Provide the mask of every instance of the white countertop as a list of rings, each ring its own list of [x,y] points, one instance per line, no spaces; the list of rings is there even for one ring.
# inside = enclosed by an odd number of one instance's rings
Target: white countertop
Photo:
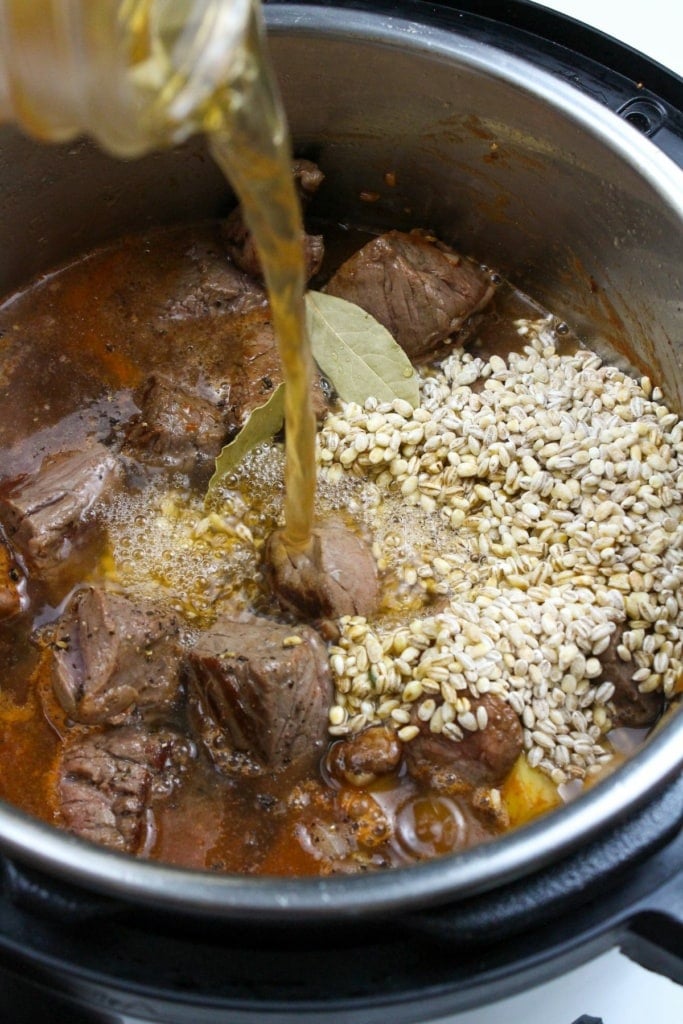
[[[679,0],[601,0],[545,0],[538,5],[555,10],[600,30],[623,42],[674,71],[683,78],[683,3]]]
[[[531,990],[468,1012],[434,1020],[428,1024],[574,1024],[583,1014],[607,1024],[679,1024],[683,1019],[683,988],[634,964],[618,951],[613,950],[566,974]]]

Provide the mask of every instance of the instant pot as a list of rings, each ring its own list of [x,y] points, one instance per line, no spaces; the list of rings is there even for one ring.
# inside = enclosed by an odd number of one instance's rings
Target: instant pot
[[[683,716],[673,709],[639,753],[573,803],[489,845],[408,869],[356,877],[290,880],[226,877],[135,861],[83,843],[5,806],[0,806],[0,1007],[11,1020],[187,1022],[416,1022],[501,999],[618,946],[641,964],[683,984]],[[403,3],[267,3],[272,52],[298,154],[318,159],[327,177],[322,216],[369,228],[423,226],[504,274],[570,323],[588,344],[662,383],[669,404],[683,414],[683,80],[615,41],[530,3]],[[2,292],[67,258],[136,227],[221,214],[231,199],[201,140],[128,164],[111,160],[86,143],[45,148],[4,127],[0,135],[4,244],[0,253]]]

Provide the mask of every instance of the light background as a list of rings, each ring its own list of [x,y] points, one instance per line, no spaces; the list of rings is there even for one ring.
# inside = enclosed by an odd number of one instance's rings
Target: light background
[[[683,77],[683,3],[679,0],[548,0],[540,5],[560,12],[592,26],[614,37],[654,59]]]

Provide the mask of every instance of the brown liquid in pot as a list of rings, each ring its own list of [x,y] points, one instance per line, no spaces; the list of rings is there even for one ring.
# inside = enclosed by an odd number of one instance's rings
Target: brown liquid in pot
[[[209,222],[134,235],[45,277],[7,301],[0,310],[3,376],[0,405],[12,413],[0,418],[3,480],[37,468],[48,451],[80,447],[88,437],[117,438],[134,409],[133,391],[152,370],[182,379],[231,377],[231,358],[240,359],[238,345],[230,345],[231,330],[242,331],[245,325],[221,304],[223,252],[219,223]],[[218,774],[201,750],[171,798],[156,805],[154,834],[148,838],[148,854],[155,859],[218,871],[303,875],[327,870],[316,856],[300,800],[292,807],[293,788],[312,786],[315,793],[341,791],[324,768],[322,779],[294,779],[286,773],[270,780],[230,779]],[[32,583],[36,613],[0,624],[0,797],[51,823],[59,823],[55,772],[60,739],[73,727],[53,695],[50,679],[30,638],[34,629],[58,615],[38,583]],[[498,825],[474,814],[468,800],[432,793],[401,770],[368,787],[395,826],[395,835],[388,844],[365,852],[358,867],[400,865],[477,844],[500,833]],[[116,521],[119,539],[129,533],[142,538],[130,553],[132,559],[149,558],[157,578],[164,583],[161,552],[147,548],[149,520],[125,527],[126,503]],[[99,539],[86,553],[72,584],[105,579],[110,563],[106,540]],[[236,609],[256,603],[259,612],[278,613],[274,601],[265,604],[260,579],[238,582],[225,602]],[[530,308],[513,296],[497,323],[508,323]],[[187,731],[186,710],[176,711],[173,724]],[[250,514],[272,516],[268,503],[257,504]],[[132,501],[130,519],[140,513]],[[358,796],[349,786],[349,800]]]
[[[182,383],[230,380],[254,325],[264,314],[260,306],[235,316],[219,223],[209,222],[134,235],[43,277],[0,308],[2,367],[0,386],[1,487],[39,466],[47,452],[79,448],[93,437],[117,447],[136,407],[134,391],[151,372],[165,374]],[[467,847],[499,835],[505,819],[473,805],[471,793],[439,792],[409,775],[403,766],[359,788],[348,785],[332,772],[337,740],[333,740],[320,769],[296,779],[286,771],[274,777],[232,779],[218,772],[201,746],[168,799],[154,802],[154,819],[141,848],[145,856],[210,870],[298,875],[330,871],[330,860],[318,857],[320,818],[333,827],[340,807],[367,828],[364,792],[371,796],[391,826],[387,841],[359,843],[356,857],[343,859],[335,870],[357,870],[401,865]],[[169,492],[181,523],[202,517],[201,490],[176,473],[159,471],[147,490],[138,483],[104,515],[110,534],[97,534],[73,566],[73,579],[63,582],[60,602],[72,585],[101,582],[145,594],[151,585],[188,619],[190,634],[221,612],[251,610],[278,618],[278,610],[255,565],[219,560],[222,591],[200,559],[174,562],[152,520]],[[0,624],[0,797],[53,824],[61,824],[55,788],[60,741],[74,726],[56,699],[34,630],[56,618],[61,610],[39,579],[28,579],[32,610]],[[267,535],[280,514],[278,462],[256,453],[257,476],[245,476],[230,486],[246,523]],[[524,297],[503,286],[479,335],[476,351],[488,353],[520,350],[519,317],[536,318],[540,311]],[[512,817],[515,825],[545,810],[560,798],[527,804]],[[182,733],[192,732],[187,709],[181,701],[167,722]],[[516,794],[503,785],[503,802],[512,808]],[[568,352],[576,341],[565,333]],[[321,501],[333,500],[323,487]],[[389,606],[379,612],[391,621]]]
[[[92,438],[116,444],[135,407],[133,391],[151,371],[182,379],[192,366],[192,385],[225,376],[229,381],[245,336],[262,313],[255,307],[233,324],[229,288],[223,283],[220,226],[209,223],[131,238],[47,276],[5,304],[0,315],[3,407],[10,413],[0,417],[0,485],[38,467],[48,451],[77,448]],[[158,799],[139,853],[159,860],[216,871],[294,875],[395,866],[445,854],[493,838],[505,828],[504,817],[476,806],[469,793],[439,792],[410,776],[403,767],[356,789],[333,774],[335,740],[318,773],[296,778],[286,771],[273,778],[232,779],[218,773],[201,748],[168,799]],[[311,366],[303,315],[304,270],[300,242],[302,227],[290,175],[286,135],[274,109],[266,78],[257,76],[242,111],[220,93],[203,113],[201,126],[209,132],[214,155],[236,189],[260,253],[287,384],[284,540],[291,548],[305,547],[310,537],[315,499],[314,422],[310,399]],[[30,641],[34,631],[59,615],[57,601],[39,580],[28,579],[32,610],[0,626],[0,796],[49,822],[62,824],[55,791],[59,741],[75,727],[55,698],[40,647]],[[217,607],[207,597],[213,585],[191,561],[179,579],[172,552],[154,546],[148,518],[155,506],[135,493],[109,516],[110,536],[98,533],[82,552],[60,597],[79,584],[134,578],[136,586],[154,584],[171,592],[194,627],[210,620]],[[519,342],[515,319],[540,313],[521,296],[501,291],[497,312],[480,334],[478,351],[507,353]],[[231,565],[233,579],[224,585],[223,608],[278,614],[257,573],[250,576]],[[323,841],[332,846],[340,807],[359,827],[357,857],[319,858],[320,818],[330,826]],[[255,481],[245,517],[274,528],[277,516],[263,481]],[[366,792],[390,825],[387,841],[363,841],[362,828],[370,829]],[[154,482],[159,492],[174,487],[191,515],[199,497],[187,482],[169,475]],[[166,721],[181,733],[192,732],[186,707],[176,706]],[[527,818],[548,809],[558,796],[524,811]]]

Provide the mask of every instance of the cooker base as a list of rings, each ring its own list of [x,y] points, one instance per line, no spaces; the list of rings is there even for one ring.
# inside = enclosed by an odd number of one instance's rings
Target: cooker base
[[[80,917],[75,891],[45,893],[39,877],[5,864],[5,899],[0,902],[0,967],[44,987],[53,999],[70,999],[79,1012],[106,1014],[94,1020],[116,1020],[125,1015],[159,1024],[219,1024],[229,1012],[231,1024],[292,1024],[303,1019],[322,1024],[385,1024],[389,1014],[394,1024],[406,1024],[484,1005],[534,987],[616,947],[645,966],[683,984],[683,876],[683,834],[680,830],[683,795],[682,778],[634,817],[567,860],[501,890],[439,908],[410,911],[353,925],[273,927],[187,918],[103,900],[99,912],[96,898],[84,892]],[[642,837],[658,834],[657,841],[642,842]]]

